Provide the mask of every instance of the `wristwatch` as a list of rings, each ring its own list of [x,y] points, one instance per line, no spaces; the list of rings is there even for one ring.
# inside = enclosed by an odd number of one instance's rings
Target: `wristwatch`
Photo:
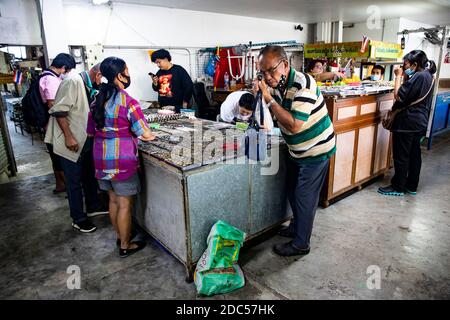
[[[267,105],[268,108],[271,108],[272,105],[274,105],[272,104],[276,102],[275,99],[273,99],[270,101],[269,102]]]

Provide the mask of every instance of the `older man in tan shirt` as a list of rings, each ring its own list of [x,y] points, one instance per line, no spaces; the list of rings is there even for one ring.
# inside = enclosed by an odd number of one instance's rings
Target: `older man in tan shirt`
[[[68,197],[70,209],[70,214],[73,220],[72,226],[79,231],[86,233],[95,231],[96,227],[92,224],[88,218],[96,215],[108,213],[108,209],[100,203],[98,196],[98,185],[95,178],[92,154],[92,138],[88,138],[86,132],[90,104],[95,94],[95,89],[101,82],[101,75],[98,65],[92,68],[89,73],[73,74],[63,80],[56,95],[54,105],[49,111],[51,115],[46,135],[45,142],[53,145],[54,153],[60,157],[66,180]],[[86,207],[86,212],[83,207],[83,193]]]

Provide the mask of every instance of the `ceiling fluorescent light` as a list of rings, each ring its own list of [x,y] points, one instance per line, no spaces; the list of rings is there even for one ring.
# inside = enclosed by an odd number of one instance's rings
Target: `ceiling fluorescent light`
[[[106,4],[110,2],[110,0],[92,0],[93,4],[95,5],[99,5]]]

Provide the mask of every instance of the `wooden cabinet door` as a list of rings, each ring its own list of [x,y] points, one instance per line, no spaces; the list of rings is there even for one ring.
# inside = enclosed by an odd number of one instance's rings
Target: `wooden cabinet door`
[[[388,130],[384,129],[381,123],[379,123],[377,130],[376,145],[374,161],[374,168],[373,173],[375,174],[388,168],[390,164],[388,157],[389,155],[390,142],[390,138],[391,134]]]
[[[377,131],[374,161],[373,166],[373,174],[377,174],[384,170],[388,169],[390,166],[390,159],[388,159],[389,155],[391,135],[390,131],[384,129],[380,122],[377,127]],[[383,100],[379,102],[379,113],[381,118],[391,109],[393,105],[395,100]]]
[[[361,128],[359,129],[358,138],[357,154],[355,174],[355,184],[365,179],[370,177],[372,173],[372,168],[373,150],[375,133],[376,129],[376,125],[372,125],[367,127]]]
[[[336,151],[334,163],[333,178],[333,194],[352,185],[352,177],[354,157],[354,149],[356,134],[356,129],[351,131],[342,133],[336,135]]]

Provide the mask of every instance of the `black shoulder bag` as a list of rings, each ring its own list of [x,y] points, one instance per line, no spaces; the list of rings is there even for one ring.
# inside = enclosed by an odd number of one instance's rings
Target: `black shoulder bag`
[[[421,102],[428,96],[432,89],[434,84],[434,79],[433,77],[432,82],[432,83],[427,93],[422,97],[405,107],[394,110],[391,110],[386,113],[382,120],[382,124],[384,128],[390,131],[392,131],[393,126],[396,115],[410,107],[417,104]]]

